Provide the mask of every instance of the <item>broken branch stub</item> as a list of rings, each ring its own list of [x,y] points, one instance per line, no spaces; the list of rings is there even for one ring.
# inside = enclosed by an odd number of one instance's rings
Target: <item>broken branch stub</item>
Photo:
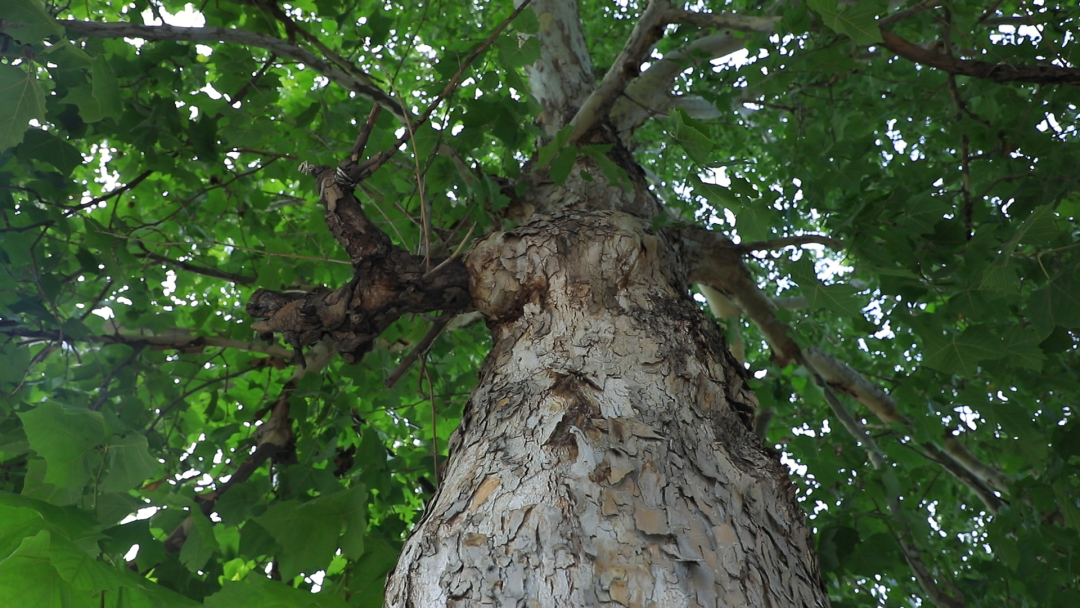
[[[253,294],[246,306],[247,312],[260,320],[252,325],[265,339],[279,333],[290,346],[299,350],[320,340],[330,341],[348,362],[355,363],[371,348],[375,338],[403,314],[439,311],[456,313],[466,311],[470,307],[469,279],[464,265],[457,259],[433,258],[430,265],[442,267],[425,279],[428,269],[422,256],[414,255],[392,243],[388,235],[369,220],[351,189],[336,181],[333,168],[319,167],[314,170],[328,228],[351,258],[354,273],[351,282],[334,290],[307,293],[283,292],[261,289]]]

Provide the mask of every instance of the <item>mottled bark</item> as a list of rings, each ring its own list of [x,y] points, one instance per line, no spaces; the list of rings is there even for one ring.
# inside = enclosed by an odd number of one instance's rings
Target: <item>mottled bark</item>
[[[756,401],[717,330],[688,298],[677,250],[639,219],[621,212],[572,211],[535,219],[517,230],[489,235],[466,257],[474,305],[488,317],[494,344],[464,418],[451,443],[451,454],[441,487],[405,547],[387,588],[387,606],[486,606],[827,606],[806,522],[783,466],[752,437],[750,420]]]

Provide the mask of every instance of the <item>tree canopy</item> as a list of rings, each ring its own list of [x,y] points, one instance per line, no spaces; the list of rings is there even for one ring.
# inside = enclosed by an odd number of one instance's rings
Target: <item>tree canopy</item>
[[[475,313],[451,319],[408,314],[387,327],[361,358],[259,338],[256,289],[287,293],[335,289],[353,278],[349,257],[326,229],[315,184],[298,166],[336,166],[360,149],[385,154],[357,188],[369,217],[397,245],[425,257],[461,254],[476,236],[523,221],[521,177],[539,166],[564,181],[579,157],[588,155],[615,182],[626,179],[611,144],[582,143],[571,127],[552,133],[527,81],[530,67],[547,52],[538,35],[551,16],[499,3],[292,0],[48,2],[0,0],[0,603],[8,605],[376,606],[407,531],[419,518],[490,341]],[[721,294],[703,292],[759,397],[758,431],[788,466],[814,531],[825,583],[834,606],[1074,606],[1080,603],[1080,405],[1079,88],[1076,60],[1080,7],[1036,0],[709,2],[580,2],[581,29],[602,95],[596,111],[641,166],[666,211],[653,225],[703,225],[734,238],[770,307],[740,310]],[[783,327],[803,357],[789,358],[769,327]],[[262,452],[260,436],[287,432],[288,444]]]

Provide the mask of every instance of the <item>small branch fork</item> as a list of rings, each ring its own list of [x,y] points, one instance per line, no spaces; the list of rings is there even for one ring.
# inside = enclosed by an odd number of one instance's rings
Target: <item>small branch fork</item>
[[[349,283],[329,293],[284,293],[261,289],[255,292],[247,303],[247,312],[260,320],[252,326],[268,341],[277,332],[295,349],[303,365],[302,348],[321,340],[329,340],[348,363],[355,363],[370,349],[375,338],[402,315],[440,310],[444,315],[464,312],[470,304],[467,273],[456,252],[452,257],[432,259],[416,255],[392,244],[390,237],[368,219],[353,191],[356,185],[371,175],[393,156],[416,130],[457,87],[470,64],[491,45],[528,4],[526,0],[495,28],[492,34],[468,56],[444,88],[418,118],[407,121],[409,126],[391,147],[360,163],[379,113],[377,105],[366,120],[348,157],[336,168],[303,164],[300,171],[314,176],[328,227],[352,260],[354,276]]]

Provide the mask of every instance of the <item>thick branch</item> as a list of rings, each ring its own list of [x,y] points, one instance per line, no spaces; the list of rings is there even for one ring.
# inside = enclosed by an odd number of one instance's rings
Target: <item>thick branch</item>
[[[882,420],[909,425],[911,421],[899,414],[894,400],[855,370],[814,348],[802,350],[788,334],[790,328],[776,318],[771,301],[760,292],[742,261],[737,246],[725,237],[703,228],[681,228],[683,242],[689,249],[685,257],[692,262],[688,275],[689,282],[705,285],[702,290],[718,318],[733,318],[740,310],[750,317],[769,343],[775,358],[783,365],[797,360],[825,385],[827,400],[834,387],[854,397]],[[973,469],[974,465],[953,457],[931,444],[922,444],[934,461],[939,463],[980,498],[991,512],[996,513],[1001,503]],[[829,404],[841,421],[862,443],[866,434],[841,405],[830,400]],[[872,458],[880,458],[875,448],[871,452]],[[979,467],[994,470],[984,464],[978,463]],[[971,462],[979,462],[971,455]]]
[[[1055,84],[1080,85],[1080,69],[1062,67],[1047,65],[1015,65],[990,63],[976,60],[963,60],[927,49],[912,43],[890,32],[882,30],[882,35],[885,47],[899,56],[919,64],[940,69],[951,74],[989,80],[996,83],[1023,82],[1039,84]]]
[[[657,41],[661,39],[664,33],[664,18],[668,11],[669,5],[668,0],[651,0],[635,26],[625,45],[597,88],[587,99],[572,120],[573,128],[569,142],[576,142],[579,138],[606,118],[615,101],[631,80],[640,74],[640,66]]]
[[[439,310],[452,313],[464,312],[470,304],[468,274],[460,260],[452,259],[430,274],[425,259],[393,245],[389,237],[367,218],[350,188],[339,183],[334,170],[323,167],[314,169],[328,227],[352,259],[354,278],[347,284],[331,292],[294,293],[257,290],[246,305],[248,313],[262,320],[252,325],[265,338],[280,332],[288,344],[298,350],[320,340],[329,340],[349,363],[357,362],[370,349],[375,339],[392,323],[405,314]],[[431,259],[431,265],[438,266],[446,259]]]
[[[594,87],[593,67],[585,42],[580,22],[577,0],[538,0],[531,3],[540,23],[540,29],[537,35],[541,44],[540,60],[525,68],[531,91],[544,109],[542,120],[545,131],[550,137],[570,121],[577,109],[582,106]]]
[[[1005,474],[985,464],[969,451],[965,445],[955,436],[949,436],[945,438],[945,448],[949,455],[962,464],[963,468],[969,471],[987,485],[1005,493],[1009,492],[1009,479]]]
[[[139,25],[131,23],[101,23],[71,20],[57,20],[59,24],[71,31],[86,36],[102,38],[141,38],[149,40],[165,40],[195,42],[218,42],[236,44],[266,49],[280,56],[289,58],[302,63],[341,86],[378,103],[400,118],[403,112],[400,104],[377,86],[359,70],[348,72],[289,42],[269,35],[237,29],[214,27],[184,27],[168,25],[156,26]]]
[[[628,136],[631,131],[649,118],[656,115],[666,115],[672,103],[671,88],[676,78],[688,67],[694,67],[715,58],[724,56],[744,48],[749,38],[740,38],[727,31],[721,31],[703,37],[684,47],[668,53],[660,60],[653,64],[624,89],[622,96],[614,103],[609,119],[621,136]]]

